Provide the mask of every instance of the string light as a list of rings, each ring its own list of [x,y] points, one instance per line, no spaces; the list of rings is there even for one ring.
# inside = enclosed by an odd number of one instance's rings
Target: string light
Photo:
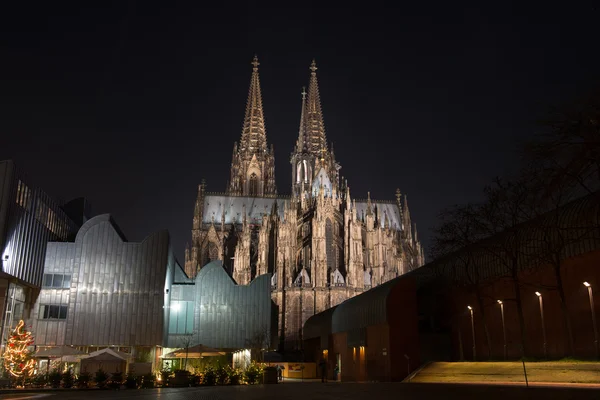
[[[12,376],[19,378],[23,378],[34,375],[35,370],[35,362],[31,357],[30,351],[28,349],[34,342],[31,332],[24,329],[24,321],[20,320],[8,341],[6,350],[4,354],[4,361],[5,367]]]

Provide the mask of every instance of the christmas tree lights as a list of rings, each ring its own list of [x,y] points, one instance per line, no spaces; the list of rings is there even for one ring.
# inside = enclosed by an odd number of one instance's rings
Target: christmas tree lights
[[[30,351],[28,349],[34,342],[31,332],[24,329],[24,321],[20,319],[20,321],[12,333],[8,341],[4,356],[4,361],[5,367],[12,376],[19,378],[25,378],[33,375],[35,368],[35,360],[32,359]]]

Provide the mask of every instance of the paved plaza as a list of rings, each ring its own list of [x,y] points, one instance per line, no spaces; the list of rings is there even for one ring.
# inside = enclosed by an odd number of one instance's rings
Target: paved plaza
[[[73,390],[42,393],[17,393],[0,395],[0,399],[24,400],[29,399],[65,400],[76,399],[106,399],[117,400],[121,399],[202,400],[256,399],[275,400],[295,399],[302,400],[364,400],[387,399],[426,400],[430,399],[459,400],[480,398],[487,400],[526,400],[534,399],[553,400],[572,399],[583,400],[600,399],[600,390],[585,388],[565,388],[498,386],[463,385],[455,384],[412,384],[390,383],[289,383],[287,384],[247,386],[179,388],[164,389],[128,390],[99,390],[81,391]]]

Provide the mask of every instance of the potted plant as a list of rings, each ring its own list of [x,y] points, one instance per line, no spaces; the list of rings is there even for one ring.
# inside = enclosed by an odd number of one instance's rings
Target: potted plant
[[[263,368],[262,377],[262,383],[267,384],[277,384],[278,382],[278,371],[276,367],[272,366],[267,366]]]
[[[145,388],[154,388],[155,386],[155,375],[151,373],[148,373],[142,377],[142,387]]]
[[[174,371],[174,377],[169,381],[169,385],[175,387],[184,387],[189,386],[189,382],[190,372],[186,370],[179,369]]]

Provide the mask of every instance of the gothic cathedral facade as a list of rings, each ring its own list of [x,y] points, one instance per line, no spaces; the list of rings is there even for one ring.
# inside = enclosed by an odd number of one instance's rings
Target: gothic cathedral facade
[[[341,165],[336,161],[332,145],[328,147],[314,60],[311,66],[308,90],[303,90],[299,134],[290,159],[292,179],[291,195],[279,195],[275,185],[274,150],[267,143],[257,60],[255,56],[241,139],[233,148],[230,180],[224,193],[207,193],[204,181],[199,187],[193,218],[192,239],[185,252],[185,271],[192,278],[208,262],[218,259],[238,285],[248,285],[256,276],[271,273],[272,299],[278,308],[278,335],[282,349],[291,350],[301,348],[303,324],[309,317],[336,305],[351,297],[423,265],[424,253],[411,219],[406,198],[397,188],[394,200],[376,201],[367,194],[367,200],[358,200],[351,197],[349,184],[340,174]]]

